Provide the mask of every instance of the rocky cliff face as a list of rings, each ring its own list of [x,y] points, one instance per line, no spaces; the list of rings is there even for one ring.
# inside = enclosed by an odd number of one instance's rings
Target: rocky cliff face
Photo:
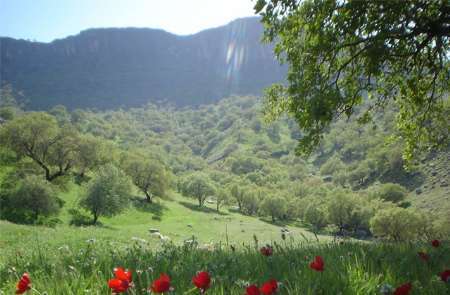
[[[161,30],[129,28],[113,29],[93,29],[82,32],[78,35],[47,43],[41,43],[5,38],[0,38],[1,70],[1,83],[9,83],[17,90],[22,90],[29,102],[28,107],[34,109],[45,109],[60,103],[70,108],[94,107],[99,108],[131,107],[142,105],[148,102],[165,101],[181,106],[186,105],[196,105],[214,101],[233,94],[260,94],[264,87],[284,79],[286,71],[274,58],[271,46],[260,42],[262,34],[262,26],[257,18],[246,18],[236,20],[225,26],[207,30],[188,36],[177,36]]]

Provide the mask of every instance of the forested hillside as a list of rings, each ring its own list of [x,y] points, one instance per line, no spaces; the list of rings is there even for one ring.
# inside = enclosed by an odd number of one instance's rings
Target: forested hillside
[[[166,196],[168,190],[178,191],[183,195],[197,200],[201,207],[207,199],[218,201],[217,210],[222,206],[235,206],[241,213],[253,216],[270,217],[273,222],[300,220],[311,225],[314,231],[326,230],[331,233],[346,231],[351,234],[373,235],[368,221],[382,208],[406,208],[415,206],[432,210],[437,223],[448,222],[449,208],[444,200],[448,192],[446,177],[448,170],[447,154],[431,154],[419,164],[406,167],[401,155],[402,143],[388,140],[392,130],[391,119],[396,110],[389,110],[377,119],[377,124],[363,127],[356,122],[337,121],[328,131],[319,150],[309,158],[299,157],[294,154],[296,140],[301,134],[292,120],[286,118],[269,124],[265,122],[261,112],[262,105],[256,97],[232,97],[216,103],[195,108],[178,109],[150,104],[143,108],[100,112],[77,110],[69,113],[62,105],[49,110],[49,118],[40,118],[44,113],[31,113],[20,115],[3,125],[5,142],[12,141],[10,147],[20,153],[14,145],[14,138],[7,138],[10,128],[34,128],[26,124],[43,124],[50,119],[55,122],[49,134],[61,132],[61,137],[69,136],[64,150],[74,149],[72,158],[49,159],[47,181],[67,183],[74,174],[76,182],[86,182],[99,167],[108,162],[113,162],[134,179],[135,186],[141,189],[140,195],[149,199]],[[22,155],[23,159],[15,164],[15,173],[41,174],[38,162],[26,153]],[[440,180],[436,181],[437,171],[427,168],[436,162],[435,157],[439,157]],[[14,163],[15,159],[10,156],[4,146],[3,157]],[[194,184],[204,187],[204,195],[193,190]],[[342,213],[336,206],[348,202],[348,207]],[[151,189],[143,189],[146,180]],[[135,174],[142,168],[141,174]]]
[[[87,107],[101,109],[142,106],[149,102],[164,101],[178,106],[189,105],[198,105],[214,101],[232,94],[261,94],[263,89],[272,83],[282,81],[286,71],[273,57],[272,46],[260,43],[263,28],[256,17],[236,20],[224,26],[207,30],[188,36],[177,36],[161,30],[128,28],[90,29],[77,35],[47,43],[41,43],[0,37],[1,85],[7,83],[23,93],[29,109],[48,109],[61,103],[71,109]]]

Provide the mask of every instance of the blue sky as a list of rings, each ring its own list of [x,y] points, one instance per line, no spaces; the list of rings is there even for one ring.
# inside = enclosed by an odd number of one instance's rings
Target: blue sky
[[[72,35],[89,28],[110,27],[140,27],[159,28],[173,33],[185,35],[195,33],[204,29],[225,24],[236,18],[253,15],[253,9],[254,1],[250,0],[0,0],[0,36],[4,36],[46,42]]]

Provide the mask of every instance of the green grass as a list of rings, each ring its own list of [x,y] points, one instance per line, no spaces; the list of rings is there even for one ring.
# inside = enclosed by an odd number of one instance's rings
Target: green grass
[[[13,293],[18,277],[25,271],[29,272],[35,289],[48,294],[111,294],[106,282],[112,275],[112,268],[122,266],[133,270],[135,286],[128,294],[146,294],[143,290],[162,272],[167,272],[172,278],[176,295],[192,289],[191,278],[198,270],[208,270],[214,278],[212,287],[206,294],[243,294],[247,283],[261,283],[270,278],[278,279],[282,284],[279,294],[378,294],[379,285],[386,283],[396,286],[410,280],[413,284],[413,294],[445,294],[450,290],[436,275],[450,265],[450,251],[448,243],[435,250],[427,245],[363,243],[349,241],[342,244],[332,242],[329,237],[319,236],[319,242],[306,229],[293,225],[274,225],[258,218],[246,216],[226,210],[219,214],[209,205],[200,211],[194,201],[173,193],[170,200],[161,200],[150,206],[131,206],[123,213],[112,218],[101,218],[102,226],[76,227],[68,225],[70,218],[68,210],[78,204],[79,186],[73,185],[61,196],[65,201],[65,205],[59,217],[63,223],[53,228],[19,225],[0,220],[0,278],[0,290],[6,294]],[[307,266],[316,254],[323,256],[326,264],[324,273],[316,273]],[[275,248],[275,253],[270,259],[258,253],[258,247],[270,242]],[[172,241],[166,243],[149,234],[149,228],[156,228]],[[430,262],[426,263],[417,258],[417,253],[420,249],[428,251],[432,257]],[[198,247],[184,246],[182,241],[196,236]],[[285,241],[281,239],[280,229],[285,227],[292,231]],[[232,252],[231,245],[237,249]],[[142,271],[140,275],[135,270]]]
[[[174,294],[183,294],[192,289],[191,278],[198,270],[207,270],[213,276],[213,284],[206,294],[243,294],[245,285],[249,283],[261,283],[271,278],[275,278],[282,283],[279,294],[378,294],[379,286],[386,283],[397,286],[410,281],[413,285],[413,294],[448,294],[450,287],[439,280],[437,274],[445,268],[450,260],[450,250],[447,244],[438,249],[408,244],[399,244],[395,245],[368,243],[297,243],[289,240],[275,245],[274,256],[265,258],[257,250],[259,245],[249,245],[234,252],[224,245],[207,250],[169,244],[156,251],[151,244],[145,241],[130,241],[125,245],[102,241],[87,242],[77,247],[63,247],[57,250],[50,250],[41,245],[29,243],[29,251],[11,256],[1,265],[0,273],[2,278],[0,289],[7,294],[13,293],[15,283],[22,272],[29,271],[35,289],[50,294],[110,294],[106,281],[113,276],[112,267],[121,266],[132,269],[135,286],[130,290],[128,294],[146,294],[145,290],[161,272],[167,272],[171,277],[175,290]],[[322,274],[312,270],[307,266],[315,255],[322,255],[325,261],[325,270]],[[431,254],[431,260],[427,263],[420,260],[416,252],[424,248]]]
[[[234,244],[247,243],[252,241],[254,233],[262,242],[281,241],[281,228],[288,228],[295,239],[313,239],[314,235],[302,228],[292,225],[274,225],[261,219],[231,212],[224,208],[219,214],[210,206],[199,209],[194,200],[181,197],[174,192],[171,196],[171,200],[159,200],[154,204],[150,205],[140,204],[127,208],[122,214],[109,218],[99,218],[103,226],[96,226],[81,227],[69,226],[70,217],[68,210],[77,206],[80,189],[77,185],[71,185],[68,191],[60,196],[66,202],[59,217],[63,223],[53,228],[38,226],[19,225],[0,220],[0,252],[7,254],[0,257],[0,261],[4,260],[10,253],[26,251],[30,243],[36,244],[38,243],[53,250],[65,245],[72,246],[83,244],[89,239],[126,244],[133,238],[146,239],[157,248],[161,242],[158,238],[149,234],[149,229],[154,228],[159,229],[162,235],[167,236],[172,241],[178,244],[195,236],[200,245],[220,242]],[[328,240],[327,236],[320,236],[319,240]]]

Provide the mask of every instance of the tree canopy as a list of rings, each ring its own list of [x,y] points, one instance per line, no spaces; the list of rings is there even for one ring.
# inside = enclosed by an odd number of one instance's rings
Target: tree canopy
[[[73,168],[77,160],[76,154],[78,141],[78,134],[74,129],[69,126],[62,128],[59,127],[54,117],[46,113],[40,112],[31,112],[7,122],[2,129],[0,133],[0,138],[3,143],[20,157],[27,157],[33,160],[44,171],[46,180],[52,181],[58,177],[65,175]]]
[[[266,91],[266,110],[270,118],[285,113],[292,115],[302,129],[303,136],[299,141],[297,152],[309,154],[318,146],[328,126],[338,117],[356,115],[360,123],[373,122],[373,115],[392,103],[398,110],[396,120],[398,132],[397,136],[405,141],[404,157],[411,160],[417,151],[446,146],[448,142],[450,108],[448,98],[450,65],[449,61],[450,37],[450,3],[444,0],[425,1],[421,0],[400,1],[380,0],[369,1],[335,0],[258,0],[254,10],[261,15],[265,28],[265,41],[275,42],[275,53],[280,62],[287,62],[289,66],[287,85],[275,84]]]
[[[81,206],[89,211],[93,216],[93,223],[96,224],[99,217],[102,216],[113,216],[123,211],[128,206],[131,190],[131,183],[128,177],[120,170],[112,164],[108,164],[99,168],[97,175],[89,183],[85,193],[80,202]]]

